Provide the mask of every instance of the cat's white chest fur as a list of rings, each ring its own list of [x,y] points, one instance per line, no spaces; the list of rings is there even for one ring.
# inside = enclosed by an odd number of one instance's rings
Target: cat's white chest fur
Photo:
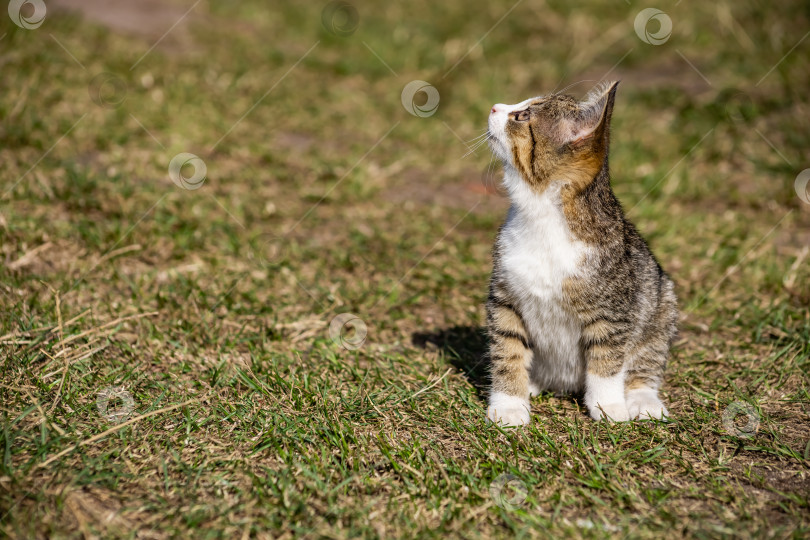
[[[533,395],[543,390],[563,392],[576,392],[584,389],[585,367],[580,342],[581,326],[573,313],[563,305],[563,281],[577,273],[588,253],[588,246],[573,237],[563,214],[559,193],[559,186],[550,186],[542,195],[537,195],[522,182],[511,182],[508,173],[505,179],[513,203],[499,238],[501,270],[516,299],[534,349],[530,388]]]

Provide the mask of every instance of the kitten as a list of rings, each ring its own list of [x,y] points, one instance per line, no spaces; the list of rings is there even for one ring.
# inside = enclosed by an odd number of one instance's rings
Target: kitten
[[[611,188],[608,166],[609,127],[618,81],[600,86],[582,102],[558,93],[530,99],[514,105],[493,105],[488,121],[491,149],[504,165],[504,183],[512,204],[493,248],[493,269],[487,306],[491,384],[487,418],[512,427],[530,422],[529,397],[543,391],[584,393],[584,403],[595,420],[665,419],[669,412],[657,396],[671,343],[676,333],[677,308],[673,285],[634,226],[627,219]]]

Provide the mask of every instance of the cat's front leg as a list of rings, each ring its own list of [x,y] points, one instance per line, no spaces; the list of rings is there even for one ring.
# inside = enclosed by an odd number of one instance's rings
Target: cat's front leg
[[[630,414],[624,396],[625,375],[623,371],[607,376],[600,375],[589,370],[586,374],[586,382],[585,403],[592,418],[596,420],[608,420],[621,422],[630,420]]]
[[[599,319],[585,326],[583,330],[584,352],[586,368],[585,385],[585,403],[592,418],[596,420],[627,421],[631,418],[625,399],[625,388],[626,374],[624,344],[625,333],[623,328],[603,319]]]
[[[662,420],[666,420],[669,415],[667,408],[661,400],[658,393],[666,363],[669,344],[673,330],[671,333],[659,332],[648,337],[643,345],[634,349],[631,354],[626,383],[626,401],[631,418]],[[674,308],[669,316],[674,319]],[[674,328],[674,321],[669,325]]]
[[[506,426],[520,426],[530,423],[530,404],[529,371],[532,363],[533,353],[522,318],[516,307],[511,303],[503,290],[493,283],[487,305],[487,317],[490,346],[489,354],[491,382],[487,420]]]

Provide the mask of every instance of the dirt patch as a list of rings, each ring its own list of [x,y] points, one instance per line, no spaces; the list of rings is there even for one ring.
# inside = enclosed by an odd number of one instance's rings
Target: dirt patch
[[[398,204],[423,206],[432,205],[454,208],[501,211],[505,212],[509,205],[508,200],[499,185],[498,174],[484,175],[480,172],[472,169],[459,175],[459,182],[447,183],[436,186],[431,183],[427,172],[419,169],[408,169],[399,174],[397,184],[385,190],[381,195],[381,199]]]
[[[676,88],[692,98],[707,98],[713,95],[716,91],[703,77],[682,58],[676,57],[664,61],[652,62],[632,68],[626,68],[618,67],[610,73],[609,78],[613,80],[620,80],[624,86],[647,90]],[[583,82],[572,86],[565,92],[574,95],[584,95],[595,83],[603,78],[610,68],[605,66],[601,66],[591,70],[583,71],[580,78]],[[690,59],[693,64],[697,61]]]
[[[142,36],[153,41],[159,39],[169,32],[165,39],[171,38],[177,40],[187,32],[189,25],[199,14],[200,5],[188,10],[195,4],[194,0],[186,0],[182,2],[175,0],[54,0],[47,5],[59,10],[79,13],[84,18],[118,32]]]

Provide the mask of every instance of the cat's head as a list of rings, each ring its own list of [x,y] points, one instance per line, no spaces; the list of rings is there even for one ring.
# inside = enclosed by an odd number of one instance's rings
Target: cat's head
[[[542,191],[553,181],[557,180],[583,187],[593,179],[602,167],[607,157],[609,142],[609,125],[618,81],[601,84],[580,102],[568,95],[554,94],[532,98],[514,105],[497,104],[492,107],[489,118],[490,145],[495,155],[503,161],[505,167],[514,169],[526,183],[536,191]]]

